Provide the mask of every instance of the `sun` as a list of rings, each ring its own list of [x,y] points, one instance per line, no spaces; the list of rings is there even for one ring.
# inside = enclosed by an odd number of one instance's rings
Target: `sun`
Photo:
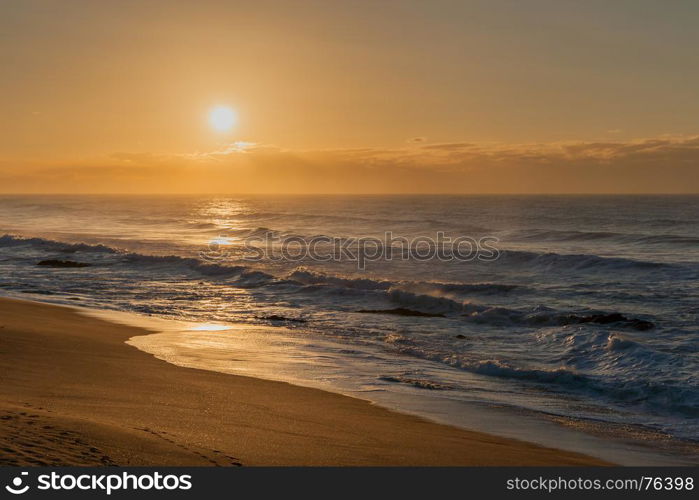
[[[209,123],[212,128],[218,132],[227,132],[234,126],[237,120],[237,115],[234,110],[226,106],[218,106],[209,111]]]

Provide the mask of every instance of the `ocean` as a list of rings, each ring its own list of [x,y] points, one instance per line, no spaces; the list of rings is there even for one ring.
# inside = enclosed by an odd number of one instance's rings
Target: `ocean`
[[[699,435],[699,196],[221,196],[0,196],[0,291],[5,295],[105,310],[122,311],[204,325],[190,332],[158,336],[135,345],[176,363],[276,379],[341,392],[456,425],[473,426],[465,407],[502,412],[601,435],[647,442],[656,447],[696,445]]]

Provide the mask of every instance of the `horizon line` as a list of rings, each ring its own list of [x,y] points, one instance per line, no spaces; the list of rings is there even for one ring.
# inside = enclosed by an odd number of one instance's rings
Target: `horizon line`
[[[698,196],[699,192],[640,192],[636,193],[620,192],[542,192],[538,193],[520,192],[497,192],[475,193],[444,192],[430,193],[409,192],[403,193],[388,192],[380,193],[319,193],[315,192],[299,193],[246,192],[225,192],[197,193],[175,192],[171,193],[153,192],[136,193],[130,192],[55,192],[51,193],[43,192],[24,192],[20,193],[10,192],[0,192],[0,196]]]

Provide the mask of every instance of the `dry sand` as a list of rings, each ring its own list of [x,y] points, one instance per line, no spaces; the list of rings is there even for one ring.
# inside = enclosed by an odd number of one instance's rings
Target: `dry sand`
[[[283,383],[174,366],[123,343],[128,338],[149,333],[144,330],[82,316],[70,308],[0,298],[0,465],[215,465],[226,466],[249,465],[603,465],[601,461],[581,455],[471,431],[462,430],[382,409],[362,400]]]

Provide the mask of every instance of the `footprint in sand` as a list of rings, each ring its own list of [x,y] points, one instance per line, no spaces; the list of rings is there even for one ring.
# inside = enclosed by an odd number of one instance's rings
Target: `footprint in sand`
[[[146,427],[144,428],[134,428],[137,430],[146,432],[159,438],[205,460],[215,466],[234,466],[239,467],[243,465],[237,458],[225,455],[219,450],[210,450],[180,443],[170,436],[173,435],[165,431],[156,431]],[[209,454],[213,452],[213,456]]]
[[[77,432],[62,428],[50,422],[50,417],[19,411],[0,410],[0,420],[4,421],[0,429],[0,466],[20,466],[27,465],[50,466],[87,466],[116,465],[110,457],[96,447],[88,445]]]

